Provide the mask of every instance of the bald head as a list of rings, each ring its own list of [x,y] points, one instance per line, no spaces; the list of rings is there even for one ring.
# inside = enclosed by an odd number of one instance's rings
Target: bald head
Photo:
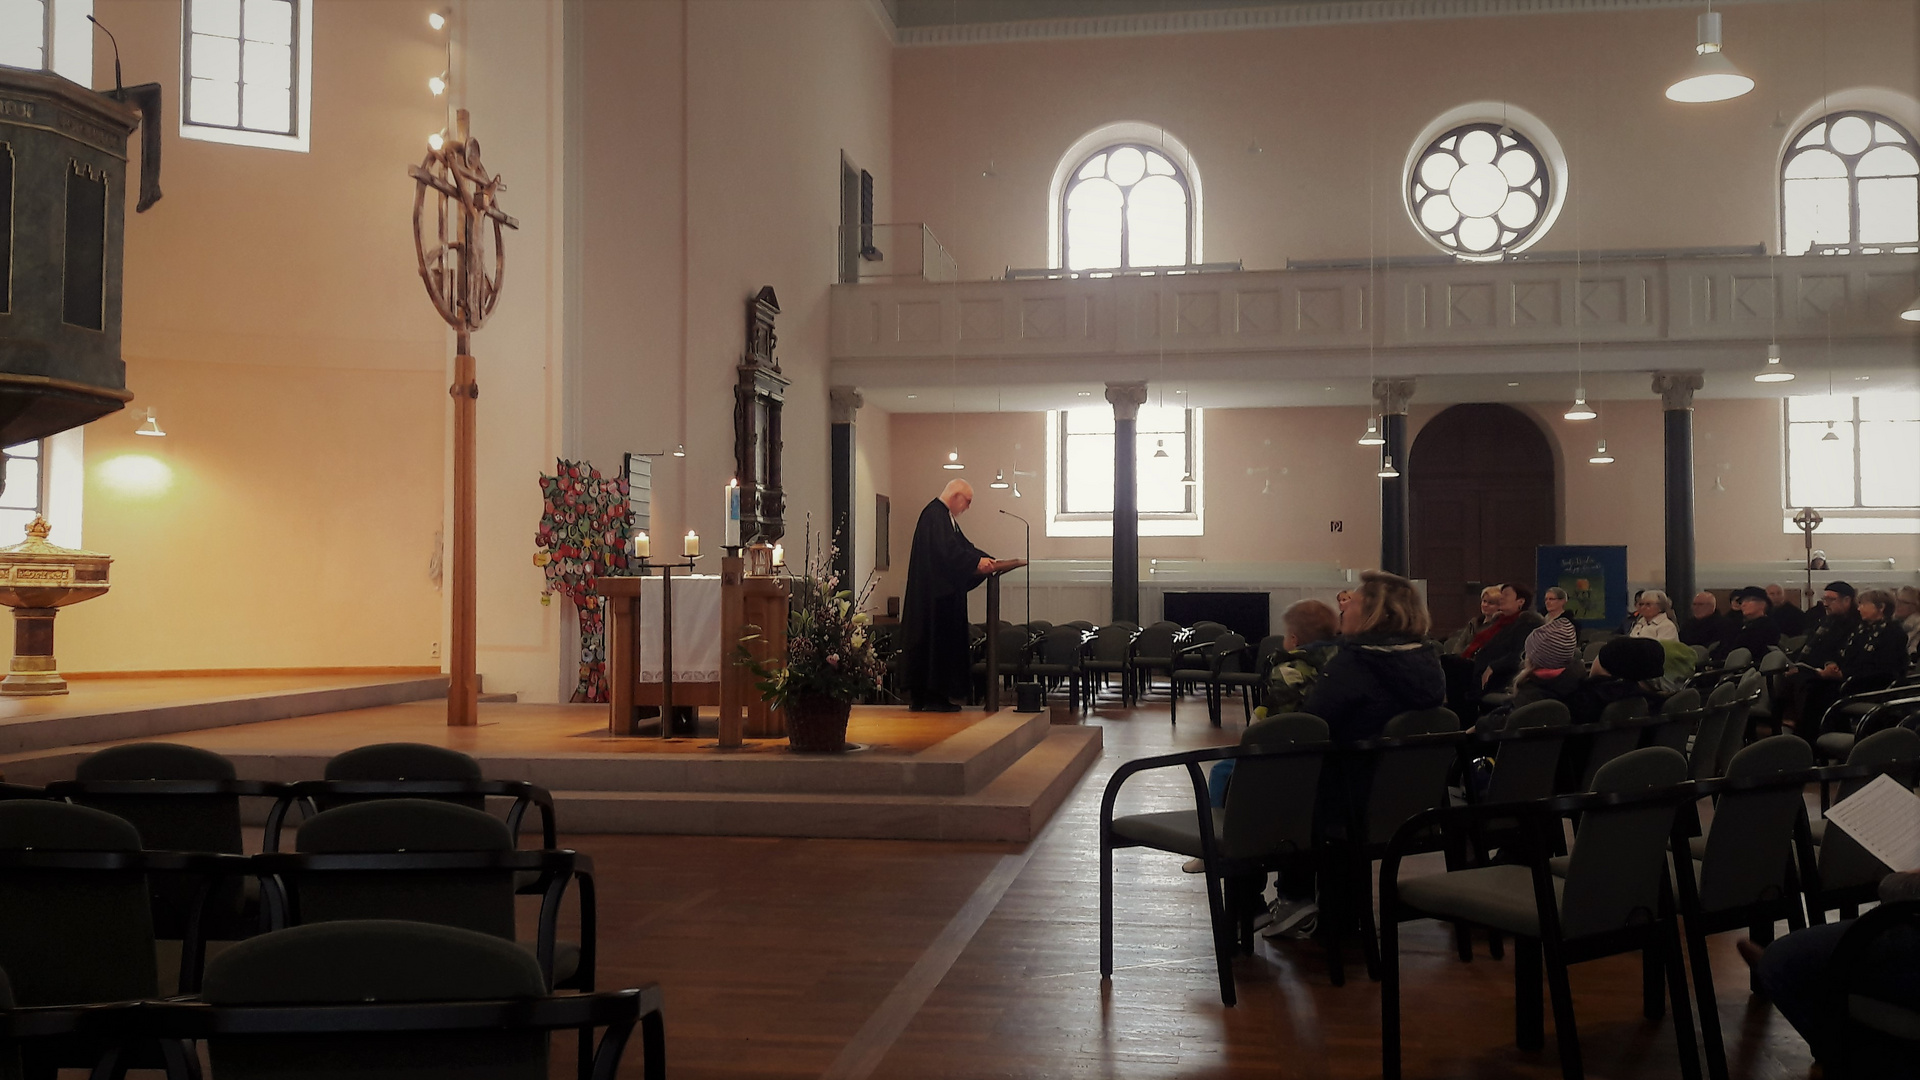
[[[956,479],[947,483],[938,500],[946,505],[952,515],[956,517],[964,513],[970,506],[974,497],[974,490],[968,481],[961,479]]]
[[[1711,592],[1702,591],[1694,596],[1691,603],[1691,610],[1694,618],[1704,618],[1717,613],[1717,600]]]

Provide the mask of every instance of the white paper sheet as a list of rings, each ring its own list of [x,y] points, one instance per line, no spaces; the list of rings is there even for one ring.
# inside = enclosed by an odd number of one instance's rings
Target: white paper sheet
[[[1897,873],[1920,869],[1920,797],[1890,776],[1883,773],[1854,794],[1834,805],[1827,812],[1827,819],[1858,841],[1866,850]]]

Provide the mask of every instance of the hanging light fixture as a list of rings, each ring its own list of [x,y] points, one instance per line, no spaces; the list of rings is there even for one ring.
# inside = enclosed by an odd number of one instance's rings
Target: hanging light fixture
[[[1382,465],[1377,474],[1378,478],[1387,479],[1397,478],[1401,475],[1395,466],[1393,458],[1390,454],[1384,457]]]
[[[1004,471],[997,470],[994,480],[988,485],[991,489],[1000,490],[1008,489],[1011,485],[1004,477]]]
[[[678,458],[686,458],[686,452],[683,444],[677,444],[676,448],[671,455]]]
[[[1914,300],[1900,313],[1900,318],[1907,321],[1920,322],[1920,296],[1916,296]]]
[[[157,437],[163,437],[167,434],[158,426],[154,408],[148,407],[144,421],[136,430],[135,434],[140,436]]]
[[[1381,433],[1377,417],[1370,416],[1364,433],[1357,442],[1361,446],[1375,446],[1384,445],[1385,441]]]
[[[1596,450],[1589,460],[1590,464],[1610,464],[1615,460],[1608,450],[1606,440],[1603,438],[1598,440]]]
[[[1564,415],[1565,419],[1571,421],[1583,421],[1595,419],[1597,414],[1588,404],[1584,396],[1584,388],[1579,388],[1576,392],[1574,403]]]
[[[943,470],[956,471],[964,470],[965,465],[961,462],[956,448],[948,454],[947,459],[942,465]]]
[[[431,29],[440,30],[444,28],[446,24],[446,18],[441,12],[430,12],[427,18],[428,23]]]
[[[1156,459],[1168,459],[1170,456],[1164,446],[1164,438],[1157,440],[1157,447],[1152,457]]]
[[[1827,442],[1836,442],[1840,440],[1835,429],[1835,422],[1827,421],[1827,430],[1821,437],[1820,441]]]
[[[1698,18],[1696,56],[1679,79],[1666,89],[1666,97],[1676,102],[1701,103],[1727,100],[1741,96],[1751,91],[1755,85],[1753,79],[1740,72],[1722,52],[1721,14],[1710,9]]]
[[[1764,368],[1752,378],[1759,383],[1777,383],[1791,381],[1795,378],[1795,374],[1783,365],[1780,348],[1776,342],[1769,346],[1768,357]]]
[[[1196,485],[1196,481],[1190,469],[1183,474],[1181,481],[1181,485],[1190,487]]]

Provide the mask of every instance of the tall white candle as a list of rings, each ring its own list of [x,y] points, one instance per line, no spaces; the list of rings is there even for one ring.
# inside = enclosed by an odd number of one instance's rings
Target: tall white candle
[[[700,538],[695,531],[690,530],[686,535],[683,542],[683,554],[687,557],[695,557],[701,555]]]
[[[776,542],[772,549],[772,565],[776,568],[784,568],[786,564],[783,544]]]
[[[736,480],[730,480],[725,491],[725,509],[723,539],[723,547],[736,548],[741,545],[741,519],[740,490]]]
[[[642,531],[634,534],[632,541],[632,553],[636,558],[645,559],[650,558],[650,540],[646,532]]]

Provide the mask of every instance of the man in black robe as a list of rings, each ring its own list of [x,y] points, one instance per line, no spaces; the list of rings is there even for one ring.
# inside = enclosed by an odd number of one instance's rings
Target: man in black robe
[[[922,510],[915,528],[901,617],[903,660],[913,711],[950,712],[960,708],[950,699],[965,696],[969,673],[967,593],[986,579],[994,560],[971,544],[956,522],[971,505],[974,490],[965,480],[954,480]]]

